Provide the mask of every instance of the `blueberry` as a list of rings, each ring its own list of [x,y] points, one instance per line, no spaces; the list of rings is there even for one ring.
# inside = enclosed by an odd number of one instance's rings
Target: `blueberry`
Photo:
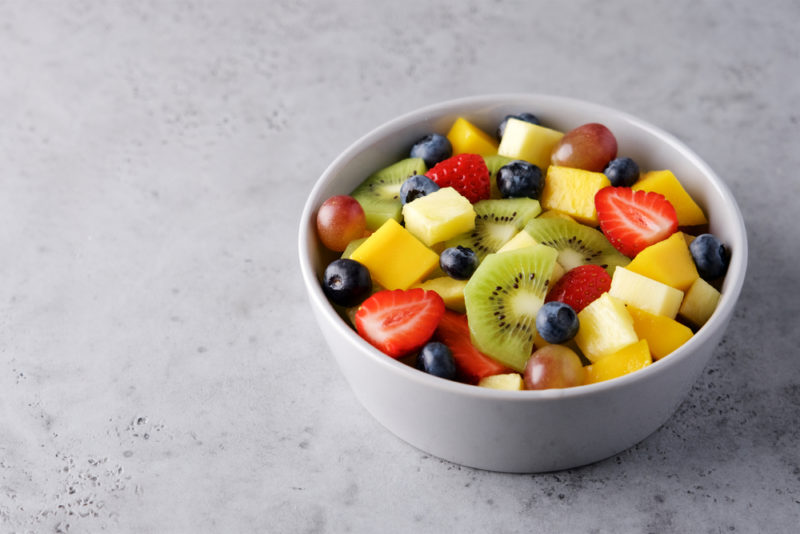
[[[577,334],[579,327],[579,321],[576,313],[572,307],[562,302],[556,301],[551,301],[544,304],[539,310],[536,317],[536,327],[537,331],[542,338],[549,343],[556,344],[563,343],[571,339]]]
[[[477,268],[479,263],[476,253],[471,249],[460,245],[444,249],[440,255],[440,266],[444,273],[453,278],[459,280],[465,280],[469,279]]]
[[[730,259],[729,252],[724,244],[716,237],[712,234],[707,233],[697,236],[691,243],[689,248],[700,277],[707,281],[714,280],[721,277],[726,273]]]
[[[526,112],[514,115],[512,114],[506,115],[499,125],[496,134],[498,139],[502,139],[503,134],[508,121],[511,117],[522,121],[537,125],[541,125],[541,122],[536,115]]]
[[[419,370],[438,377],[453,380],[456,376],[456,365],[451,351],[445,344],[433,341],[424,345],[417,357],[416,366]]]
[[[434,133],[426,136],[417,141],[412,147],[410,151],[410,157],[423,159],[427,167],[430,168],[436,164],[452,156],[452,146],[449,140],[444,135]]]
[[[501,194],[505,198],[522,198],[527,197],[536,199],[540,198],[544,185],[544,178],[539,167],[523,160],[515,160],[505,165],[499,169],[496,175],[496,180],[497,186]]]
[[[635,161],[627,157],[622,157],[611,160],[603,171],[609,180],[612,186],[619,187],[619,186],[630,187],[639,179],[639,168]]]
[[[341,306],[347,307],[354,306],[360,303],[370,295],[372,288],[372,283],[369,271],[363,264],[351,259],[336,259],[326,267],[323,278],[323,291],[330,301]]]
[[[400,199],[402,204],[406,204],[418,198],[439,190],[440,187],[432,180],[426,176],[422,175],[414,175],[404,181],[400,188]]]

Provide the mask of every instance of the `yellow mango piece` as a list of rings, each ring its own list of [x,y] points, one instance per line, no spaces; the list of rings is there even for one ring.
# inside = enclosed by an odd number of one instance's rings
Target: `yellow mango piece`
[[[598,226],[598,220],[594,200],[595,194],[602,188],[610,185],[608,178],[602,173],[566,167],[551,165],[548,169],[541,197],[541,206],[547,210],[555,210],[568,215],[581,223],[591,226]]]
[[[475,227],[475,221],[476,213],[470,201],[451,187],[444,187],[434,192],[416,199],[404,205],[402,211],[406,229],[426,245],[431,246],[471,230]]]
[[[515,159],[521,159],[536,165],[544,172],[550,164],[552,151],[564,134],[558,131],[512,118],[507,121],[500,145],[497,150],[498,154]]]
[[[633,320],[634,329],[641,340],[646,338],[653,359],[657,360],[669,354],[678,348],[691,338],[693,334],[692,330],[687,326],[667,317],[650,313],[628,305],[628,310]]]
[[[578,313],[579,329],[574,341],[589,361],[594,362],[627,346],[638,341],[638,337],[633,327],[633,321],[623,302],[606,292],[588,305]]]
[[[361,263],[367,267],[373,280],[386,289],[407,289],[424,278],[438,266],[439,256],[423,244],[394,219],[388,219],[381,227],[372,234],[351,254],[350,258]]]
[[[640,274],[685,292],[699,276],[683,233],[675,232],[671,236],[640,251],[626,267],[629,270]]]
[[[454,156],[463,153],[471,153],[483,156],[493,155],[497,153],[498,144],[494,138],[479,128],[462,117],[458,117],[454,123],[446,136],[452,146]]]
[[[632,187],[633,190],[653,191],[664,195],[676,211],[679,226],[689,226],[706,224],[708,220],[702,210],[686,191],[675,176],[670,170],[656,170],[645,173]]]
[[[439,276],[417,284],[413,287],[419,287],[428,290],[434,291],[441,296],[447,308],[462,313],[466,313],[464,301],[464,288],[467,282],[466,280],[457,280],[447,276]]]
[[[478,382],[478,386],[494,389],[517,391],[524,389],[524,383],[521,375],[517,373],[504,373],[506,374],[501,374],[484,377]]]
[[[706,323],[713,313],[721,296],[720,292],[714,287],[702,278],[698,278],[687,291],[678,313],[684,318],[699,327]]]
[[[684,296],[684,292],[623,267],[617,266],[614,272],[609,293],[627,304],[657,315],[663,315],[670,318],[675,318]]]
[[[647,340],[642,339],[634,343],[585,367],[586,375],[586,379],[585,384],[590,384],[612,379],[635,371],[644,368],[652,363],[652,359]]]

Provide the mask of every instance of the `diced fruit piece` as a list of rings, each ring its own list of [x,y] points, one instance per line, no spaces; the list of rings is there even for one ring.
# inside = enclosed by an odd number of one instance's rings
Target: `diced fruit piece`
[[[497,251],[498,253],[536,245],[537,243],[525,230],[519,232],[501,247]]]
[[[316,221],[317,233],[324,246],[332,251],[343,252],[350,241],[362,237],[366,229],[366,218],[363,208],[357,200],[347,195],[337,195],[327,199],[320,207],[317,212]]]
[[[523,160],[515,160],[500,168],[496,176],[496,182],[498,190],[503,198],[530,198],[539,199],[541,195],[544,185],[544,177],[540,168],[535,165]]]
[[[409,156],[412,158],[420,158],[424,160],[425,164],[428,168],[432,167],[436,164],[452,156],[453,151],[450,141],[444,136],[438,133],[434,133],[425,136],[413,144]]]
[[[537,332],[547,343],[554,344],[559,344],[567,342],[575,336],[579,328],[579,322],[575,310],[569,305],[559,301],[553,301],[549,302],[545,302],[539,310],[536,317],[536,328]]]
[[[556,218],[563,219],[571,221],[575,221],[576,220],[567,214],[554,209],[549,209],[542,212],[539,216],[539,218]]]
[[[640,178],[640,170],[637,163],[632,159],[628,157],[614,158],[606,167],[603,172],[609,179],[612,186],[623,186],[630,187]]]
[[[691,338],[693,334],[691,329],[675,320],[661,315],[656,315],[629,305],[627,309],[633,320],[635,330],[639,338],[647,340],[653,360],[657,360],[673,352]]]
[[[491,254],[485,258],[465,287],[465,302],[472,342],[478,349],[515,370],[522,371],[533,349],[536,315],[544,300],[546,290],[558,252],[541,244],[498,254]]]
[[[462,153],[478,154],[483,156],[497,154],[497,142],[488,134],[464,118],[459,116],[453,124],[447,135],[447,139],[451,142],[453,155],[464,154]]]
[[[617,267],[613,276],[609,293],[627,304],[657,315],[661,315],[671,318],[675,318],[684,296],[684,292],[672,287],[622,267]]]
[[[369,230],[376,230],[388,219],[393,219],[400,222],[402,205],[400,198],[400,187],[410,176],[425,173],[427,168],[421,158],[408,158],[395,163],[374,173],[358,186],[351,194],[360,203],[364,210],[366,218],[366,225]]]
[[[675,176],[670,170],[655,170],[643,174],[639,181],[631,187],[635,190],[650,191],[663,195],[672,205],[676,212],[679,226],[690,226],[706,224],[708,220],[702,210],[686,191]]]
[[[424,372],[444,379],[453,380],[456,378],[457,368],[451,351],[445,344],[436,341],[432,341],[425,344],[417,356],[416,363],[416,368]]]
[[[677,230],[678,221],[674,208],[664,196],[655,192],[637,191],[627,187],[615,187],[609,186],[598,191],[594,198],[600,228],[611,244],[624,255],[632,258],[643,249],[672,235]]]
[[[442,188],[451,187],[468,199],[472,204],[490,197],[490,175],[484,159],[480,155],[471,153],[464,153],[453,156],[439,163],[427,171],[426,175]]]
[[[345,249],[342,253],[340,257],[344,259],[350,258],[350,256],[354,250],[360,246],[365,240],[366,242],[367,237],[364,237],[350,241]]]
[[[440,267],[445,274],[450,277],[459,280],[468,280],[472,275],[476,269],[479,263],[478,257],[471,249],[460,246],[447,248],[441,252],[439,263]]]
[[[346,307],[354,306],[360,303],[368,297],[372,291],[372,281],[368,269],[360,263],[351,259],[336,259],[325,268],[323,279],[323,291],[329,300],[335,304]]]
[[[484,156],[484,160],[490,174],[490,198],[497,199],[502,197],[496,183],[496,175],[500,168],[514,160],[514,159],[496,154]]]
[[[528,161],[543,170],[549,166],[552,150],[562,137],[563,133],[555,130],[514,118],[510,118],[507,122],[497,153],[503,156]]]
[[[576,343],[587,359],[594,362],[638,341],[638,337],[633,327],[633,321],[623,302],[608,293],[604,293],[583,309],[578,315],[580,326],[578,333],[575,338]]]
[[[466,280],[457,280],[447,276],[439,276],[441,277],[432,278],[414,286],[437,292],[442,298],[447,308],[454,311],[462,313],[466,312],[464,301],[464,288],[466,285]]]
[[[485,377],[509,372],[508,367],[480,352],[471,342],[468,323],[466,315],[461,314],[446,310],[440,321],[434,337],[449,347],[456,362],[458,379],[467,383],[475,384]]]
[[[404,205],[402,210],[406,229],[424,243],[429,246],[441,242],[468,231],[472,230],[475,226],[476,213],[471,202],[451,187],[445,187]]]
[[[711,316],[716,308],[721,296],[720,292],[706,281],[699,277],[688,290],[680,306],[678,313],[684,318],[699,327],[705,324]]]
[[[585,382],[585,372],[579,356],[571,349],[563,345],[548,345],[535,351],[526,364],[523,376],[526,389],[535,390],[571,387],[581,385]]]
[[[371,235],[351,254],[350,258],[363,264],[368,268],[374,281],[386,289],[406,289],[424,278],[438,266],[438,255],[423,244],[409,232],[393,219],[389,219],[376,231]]]
[[[523,112],[515,115],[513,114],[506,115],[503,119],[498,126],[496,133],[497,139],[502,139],[508,120],[513,118],[522,121],[537,125],[541,125],[541,122],[537,116],[531,113]]]
[[[726,246],[713,234],[706,233],[698,236],[693,240],[689,246],[690,254],[700,276],[707,281],[715,280],[722,277],[727,271],[730,259],[730,256]]]
[[[527,199],[492,199],[479,202],[473,205],[476,213],[475,228],[471,231],[457,236],[446,243],[447,247],[461,245],[474,251],[482,261],[487,254],[497,251],[522,229],[528,221],[534,218],[542,210],[537,200],[525,198]]]
[[[666,239],[647,247],[638,253],[626,267],[627,269],[685,292],[699,275],[682,232],[676,232]]]
[[[602,233],[595,229],[571,220],[559,218],[546,218],[538,217],[529,221],[523,229],[538,242],[556,249],[559,253],[558,262],[567,271],[580,265],[589,264],[599,265],[611,274],[616,266],[629,264],[630,260],[617,251],[608,241]]]
[[[404,205],[420,197],[422,197],[439,190],[439,185],[425,175],[413,175],[404,182],[400,188],[400,202]]]
[[[618,351],[599,360],[585,367],[586,375],[586,384],[591,384],[619,377],[644,368],[652,363],[652,358],[649,349],[647,340],[643,339],[625,347]]]
[[[594,226],[598,225],[598,216],[594,199],[597,192],[610,185],[608,178],[601,172],[594,172],[586,170],[551,165],[548,169],[541,200],[543,208],[549,210],[555,210],[565,213],[583,224]]]
[[[371,344],[391,357],[398,358],[422,347],[430,339],[437,327],[445,311],[444,303],[437,293],[417,288],[406,290],[385,290],[377,292],[363,302],[355,315],[356,328],[359,334]]]
[[[607,165],[617,155],[617,141],[612,132],[604,125],[597,123],[589,123],[577,127],[567,132],[553,149],[551,157],[551,164],[559,166],[577,168],[601,173]]]
[[[478,382],[477,386],[493,389],[515,391],[524,390],[524,383],[522,377],[519,373],[504,373],[502,374],[494,375],[483,378]]]
[[[564,274],[548,291],[545,302],[562,302],[568,305],[578,313],[591,303],[609,290],[611,286],[611,278],[605,270],[600,266],[588,264],[575,267]]]

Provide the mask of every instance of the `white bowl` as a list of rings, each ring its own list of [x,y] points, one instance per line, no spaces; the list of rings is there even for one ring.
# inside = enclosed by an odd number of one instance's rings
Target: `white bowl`
[[[380,423],[403,440],[427,453],[466,466],[505,472],[543,472],[576,467],[612,456],[646,438],[672,415],[702,371],[724,334],[744,282],[747,260],[747,240],[743,219],[735,200],[722,180],[691,150],[668,133],[628,114],[595,104],[562,97],[532,94],[471,97],[430,106],[394,119],[356,141],[325,170],[308,197],[299,229],[299,256],[302,275],[316,320],[343,374],[359,401]],[[372,172],[406,156],[411,143],[430,132],[446,133],[454,118],[462,115],[492,134],[503,116],[526,111],[537,114],[545,125],[564,131],[589,122],[602,122],[617,136],[619,155],[633,157],[643,169],[671,169],[708,215],[711,231],[730,247],[732,255],[719,304],[712,317],[686,344],[668,356],[639,371],[606,382],[566,389],[510,392],[477,387],[432,377],[385,355],[360,338],[328,303],[319,283],[324,267],[334,257],[322,249],[315,236],[314,216],[322,201],[335,194],[347,194]]]

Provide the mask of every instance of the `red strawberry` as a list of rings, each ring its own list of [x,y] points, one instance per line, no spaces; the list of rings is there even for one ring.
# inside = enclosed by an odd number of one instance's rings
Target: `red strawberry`
[[[441,319],[435,335],[437,339],[449,347],[456,363],[458,378],[467,383],[476,384],[481,378],[502,373],[511,372],[507,367],[478,351],[471,343],[468,324],[466,315],[446,310]]]
[[[578,313],[585,307],[610,289],[611,283],[611,276],[599,265],[588,264],[573,268],[563,275],[549,291],[544,302],[558,301],[569,305]]]
[[[356,330],[368,342],[391,357],[398,358],[423,346],[433,335],[445,310],[444,302],[436,292],[417,288],[406,290],[383,290],[375,293],[362,303],[355,315]]]
[[[474,204],[479,201],[490,197],[490,173],[483,157],[477,154],[463,153],[444,160],[437,164],[426,172],[426,176],[442,187],[452,187]]]
[[[671,203],[662,194],[640,190],[635,191],[630,188],[608,186],[597,192],[594,199],[601,230],[613,246],[624,255],[632,258],[643,249],[672,235],[678,228],[677,214]]]

